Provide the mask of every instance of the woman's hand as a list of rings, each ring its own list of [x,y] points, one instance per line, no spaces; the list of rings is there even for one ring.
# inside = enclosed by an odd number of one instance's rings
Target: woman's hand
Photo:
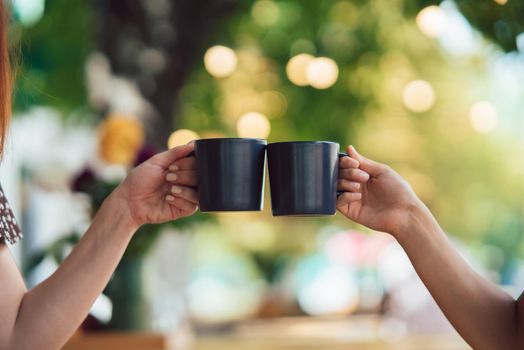
[[[349,218],[373,229],[390,233],[395,237],[407,254],[419,276],[443,312],[455,328],[473,349],[523,349],[524,339],[524,292],[517,300],[473,271],[455,250],[436,220],[404,179],[389,167],[366,158],[357,153],[354,148],[348,147],[349,157],[344,157],[340,160],[339,189],[347,191],[338,198],[337,209]]]
[[[408,183],[397,173],[389,167],[366,158],[359,154],[351,145],[347,150],[350,157],[341,157],[340,164],[338,190],[347,192],[339,196],[337,203],[337,209],[348,218],[372,229],[389,233],[395,236],[409,225],[413,210],[425,208],[424,204],[420,201]]]
[[[194,149],[194,143],[192,142],[186,145],[180,146],[155,155],[132,170],[126,178],[113,194],[120,199],[120,203],[128,208],[129,216],[133,224],[137,227],[147,223],[160,223],[191,215],[196,211],[198,203],[198,194],[194,188],[197,184],[196,165],[195,159],[192,153]]]

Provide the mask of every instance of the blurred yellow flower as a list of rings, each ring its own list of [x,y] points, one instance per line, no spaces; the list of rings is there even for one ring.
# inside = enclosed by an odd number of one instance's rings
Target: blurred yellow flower
[[[143,125],[137,120],[129,116],[122,114],[115,113],[109,115],[101,125],[99,133],[100,140],[99,151],[102,158],[109,163],[126,165],[130,165],[134,160],[139,150],[143,145],[145,140]]]

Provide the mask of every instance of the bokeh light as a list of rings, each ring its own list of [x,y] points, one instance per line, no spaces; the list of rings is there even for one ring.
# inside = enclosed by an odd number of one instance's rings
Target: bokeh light
[[[325,89],[330,87],[337,81],[339,70],[337,65],[335,61],[330,58],[326,57],[318,57],[311,61],[307,66],[306,73],[306,77],[309,84],[313,87],[319,89]]]
[[[405,86],[403,90],[402,95],[403,102],[407,109],[418,113],[427,111],[434,105],[435,99],[435,93],[433,88],[431,84],[425,81],[421,80],[416,80],[409,83]]]
[[[516,38],[516,45],[517,49],[520,53],[524,53],[524,32],[518,34]]]
[[[273,226],[265,220],[251,220],[243,225],[242,230],[238,230],[238,232],[230,232],[232,233],[230,238],[237,244],[250,251],[256,252],[257,251],[271,251],[277,241],[277,235]]]
[[[248,112],[240,117],[237,123],[237,132],[240,137],[265,139],[269,136],[271,128],[270,122],[266,116],[260,113],[256,112]]]
[[[189,282],[187,295],[188,301],[188,308],[192,315],[197,321],[212,323],[231,321],[248,317],[254,313],[259,302],[260,287],[255,283],[242,283],[241,286],[236,286],[229,281],[225,277],[214,275],[202,275],[195,278]]]
[[[302,287],[298,294],[298,302],[301,308],[307,313],[311,315],[325,315],[343,313],[351,313],[357,308],[359,299],[358,288],[356,281],[353,275],[349,270],[342,266],[334,265],[329,265],[324,267],[314,276],[309,280],[311,281]]]
[[[496,109],[490,102],[484,101],[479,101],[472,105],[469,111],[469,118],[472,126],[475,131],[479,133],[488,133],[494,130],[498,123],[498,114]]]
[[[253,19],[258,25],[263,26],[269,26],[273,25],[278,21],[279,17],[279,8],[277,4],[272,1],[266,0],[260,0],[255,2],[252,8],[251,13]]]
[[[24,80],[17,86],[13,124],[13,160],[3,168],[16,209],[23,214],[25,194],[32,205],[28,224],[42,229],[34,253],[42,252],[88,224],[102,199],[100,190],[122,180],[129,169],[155,153],[158,145],[173,148],[201,138],[250,137],[271,141],[325,139],[358,146],[365,155],[393,166],[452,234],[451,240],[484,264],[474,268],[513,293],[522,283],[524,261],[515,254],[524,249],[521,195],[524,191],[522,132],[522,60],[524,49],[523,17],[514,17],[517,0],[492,0],[455,5],[459,1],[423,2],[381,1],[317,1],[253,0],[233,9],[227,6],[202,12],[194,1],[143,0],[143,16],[131,16],[125,11],[98,11],[93,6],[63,1],[52,7],[50,0],[13,0],[9,32],[13,46],[22,48]],[[107,292],[116,313],[99,316],[110,330],[120,316],[149,331],[177,333],[177,344],[195,343],[217,348],[227,346],[233,337],[249,347],[315,347],[372,345],[401,348],[421,348],[428,335],[435,344],[448,344],[450,327],[418,277],[402,247],[390,235],[363,228],[348,230],[345,218],[277,219],[267,210],[261,213],[237,212],[185,219],[175,226],[169,223],[145,227],[130,247]],[[114,18],[127,27],[101,39],[88,24],[92,19],[110,26]],[[147,278],[143,285],[125,276],[129,269],[144,269]],[[125,293],[111,293],[115,284],[141,297],[129,304]],[[63,23],[68,29],[62,45],[56,45],[63,33],[51,23]],[[85,188],[90,192],[75,196],[65,190],[70,182],[72,191]],[[143,312],[131,318],[124,312],[139,306]],[[22,187],[17,184],[21,166],[27,175]],[[17,259],[30,261],[32,255],[22,249]],[[27,278],[34,281],[40,280],[39,271],[31,271]],[[324,319],[305,315],[339,315]],[[169,117],[163,124],[155,121],[159,116]],[[191,323],[204,332],[192,333]]]
[[[201,138],[224,138],[227,136],[221,131],[212,130],[208,130],[203,132],[202,131]]]
[[[324,247],[325,253],[330,260],[336,263],[341,264],[350,264],[356,260],[355,244],[353,241],[351,236],[346,232],[340,232],[333,235],[326,240]]]
[[[286,72],[289,79],[293,84],[300,86],[305,86],[309,84],[307,79],[306,72],[308,66],[310,62],[314,61],[314,56],[307,54],[303,53],[295,56],[290,59],[287,64],[286,68]]]
[[[416,23],[419,28],[426,36],[434,38],[440,36],[444,32],[446,25],[446,15],[440,7],[435,5],[431,5],[421,10],[418,14],[416,18]]]
[[[302,38],[303,39],[298,39],[291,44],[290,51],[291,56],[295,56],[295,55],[307,53],[308,54],[315,55],[316,53],[316,48],[314,43],[310,40]]]
[[[264,105],[269,117],[280,117],[284,115],[288,107],[288,103],[286,97],[281,93],[277,91],[267,91],[262,94],[262,98],[264,102]]]
[[[204,64],[206,69],[212,76],[220,78],[228,76],[232,74],[236,68],[238,60],[237,56],[234,50],[224,46],[217,45],[212,47],[207,50],[204,56]]]
[[[191,130],[187,129],[180,129],[175,131],[169,136],[168,141],[168,148],[170,149],[175,147],[178,146],[186,144],[191,141],[199,138],[199,135],[195,132]]]
[[[45,6],[45,0],[13,0],[12,3],[15,13],[22,24],[29,27],[37,23],[41,19],[44,14]]]

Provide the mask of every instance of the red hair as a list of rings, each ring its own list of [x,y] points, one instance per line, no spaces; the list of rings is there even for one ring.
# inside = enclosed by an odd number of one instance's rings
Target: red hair
[[[7,29],[8,13],[5,8],[3,0],[0,0],[0,158],[3,153],[5,140],[10,119],[11,113],[11,76],[10,63],[8,51],[7,34]]]

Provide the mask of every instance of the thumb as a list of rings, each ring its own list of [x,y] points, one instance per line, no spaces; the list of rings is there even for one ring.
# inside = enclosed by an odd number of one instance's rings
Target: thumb
[[[172,163],[179,159],[189,156],[194,152],[194,141],[192,141],[187,144],[179,146],[173,148],[157,154],[151,159],[154,163],[165,168],[169,167]]]
[[[365,171],[371,175],[376,175],[380,174],[383,170],[383,165],[380,163],[374,161],[363,156],[359,153],[357,151],[353,146],[348,146],[347,151],[350,157],[355,159],[358,160],[360,165],[359,168]]]

